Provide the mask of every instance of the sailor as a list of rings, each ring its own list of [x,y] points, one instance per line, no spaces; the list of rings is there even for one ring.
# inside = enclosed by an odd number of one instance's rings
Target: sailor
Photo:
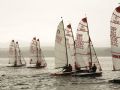
[[[96,72],[97,68],[95,64],[92,66],[92,72]]]
[[[69,65],[66,64],[63,68],[63,72],[71,72],[72,71],[72,67],[70,63]]]
[[[30,59],[30,65],[32,63],[32,59]]]
[[[40,62],[37,60],[36,66],[39,67],[41,66],[41,62]]]
[[[77,72],[81,71],[81,69],[79,65],[75,62],[75,68]]]
[[[72,72],[72,68],[71,64],[69,64],[68,69],[69,72]]]
[[[63,68],[63,72],[68,72],[68,65],[66,64]]]

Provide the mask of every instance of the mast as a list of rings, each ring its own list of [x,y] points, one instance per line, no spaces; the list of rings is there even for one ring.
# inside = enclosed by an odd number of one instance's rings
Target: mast
[[[90,54],[91,66],[92,64],[92,56],[90,44],[90,39],[89,30],[88,26],[87,17],[86,18],[87,26],[89,39],[89,42]]]
[[[41,61],[41,56],[40,43],[38,38],[37,41],[37,51],[38,55],[37,53],[38,57],[38,61],[37,59],[38,63],[40,58]],[[40,55],[40,56],[39,57],[39,55]]]
[[[68,58],[67,47],[66,38],[65,33],[65,29],[64,32],[65,42],[66,54],[67,58],[66,56],[67,60],[67,67],[68,65]],[[63,19],[62,22],[63,24]],[[61,16],[61,18],[62,18],[62,17]],[[63,27],[64,29],[64,26]]]
[[[17,55],[16,46],[14,42],[15,52],[15,59],[14,66],[18,65],[17,64]]]
[[[39,59],[38,54],[38,49],[37,44],[38,46],[37,42],[36,40],[36,48],[37,52],[36,50],[37,56],[36,54],[37,60],[36,64],[37,64]]]
[[[17,45],[18,49],[18,53],[17,51],[18,54],[17,54],[20,60],[20,62],[22,65],[21,56],[19,45],[17,41],[16,43],[18,46]]]

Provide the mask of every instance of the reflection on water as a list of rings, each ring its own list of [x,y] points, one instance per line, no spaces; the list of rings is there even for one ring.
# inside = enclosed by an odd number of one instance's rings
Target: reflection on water
[[[8,63],[8,58],[2,58],[0,59],[1,63],[0,70],[0,90],[120,90],[120,85],[118,84],[116,84],[108,83],[108,80],[119,77],[120,75],[120,71],[112,71],[112,62],[110,57],[99,57],[100,62],[103,69],[103,73],[102,77],[90,78],[91,77],[86,78],[74,77],[70,76],[64,77],[63,76],[59,77],[50,76],[50,73],[54,71],[54,58],[46,58],[47,64],[48,64],[47,68],[43,69],[36,69],[32,68],[32,69],[24,67],[17,68],[11,67],[6,67],[7,61]],[[29,61],[26,57],[27,63],[29,62]]]

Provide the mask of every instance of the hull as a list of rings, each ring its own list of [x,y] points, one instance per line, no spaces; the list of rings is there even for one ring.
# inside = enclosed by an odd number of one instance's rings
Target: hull
[[[38,69],[45,68],[47,66],[42,66],[36,67],[36,65],[29,65],[31,66],[27,66],[27,68],[37,68]]]
[[[102,72],[87,72],[83,73],[76,73],[72,74],[72,76],[85,77],[97,77],[102,76]]]
[[[70,76],[75,72],[59,72],[55,73],[50,74],[53,76]]]
[[[27,65],[25,64],[21,64],[23,65],[16,65],[18,66],[13,65],[9,65],[6,67],[22,67]]]
[[[109,80],[110,83],[119,83],[120,85],[120,78],[117,79]]]

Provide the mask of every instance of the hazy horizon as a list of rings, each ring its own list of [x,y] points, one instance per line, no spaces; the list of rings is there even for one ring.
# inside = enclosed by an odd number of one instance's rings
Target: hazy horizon
[[[98,47],[100,48],[96,47],[95,46],[95,50],[98,57],[100,56],[101,57],[106,57],[109,56],[107,57],[111,56],[111,48],[107,47]],[[45,57],[54,57],[54,47],[41,47],[42,50]],[[9,49],[10,48],[0,48],[0,58],[8,58],[9,54],[9,51],[8,53]],[[22,53],[24,56],[25,57],[30,57],[31,53],[30,55],[30,48],[28,47],[22,47],[20,48]]]

